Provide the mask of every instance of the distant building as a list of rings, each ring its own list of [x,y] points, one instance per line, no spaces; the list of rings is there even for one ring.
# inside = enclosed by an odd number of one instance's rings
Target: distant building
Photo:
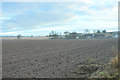
[[[94,36],[94,38],[105,38],[105,33],[95,33]]]
[[[85,39],[86,38],[85,34],[81,33],[77,33],[77,37],[75,38],[80,39]]]
[[[118,38],[118,34],[117,34],[112,37],[114,38]]]
[[[85,37],[88,39],[92,38],[93,34],[85,34]]]
[[[105,36],[105,38],[112,38],[113,37],[112,33],[106,33]]]
[[[70,33],[69,38],[74,39],[76,39],[78,37],[78,33],[74,32],[72,33]]]
[[[118,38],[118,31],[113,31],[115,32],[107,32],[105,36],[107,38]]]

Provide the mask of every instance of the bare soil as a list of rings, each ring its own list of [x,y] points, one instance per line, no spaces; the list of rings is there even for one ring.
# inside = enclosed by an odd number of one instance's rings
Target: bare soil
[[[113,45],[117,48],[118,44],[118,40],[116,39],[109,39],[89,40],[83,40],[73,39],[69,40],[65,39],[67,40],[3,40],[2,43],[2,74],[3,78],[10,78],[8,77],[17,78],[59,78],[78,77],[89,77],[93,72],[99,70],[97,69],[102,68],[98,66],[102,66],[110,61],[111,56],[112,58],[112,53],[111,49]],[[94,65],[88,66],[90,60],[92,60],[90,63]],[[97,63],[97,67],[96,65]]]

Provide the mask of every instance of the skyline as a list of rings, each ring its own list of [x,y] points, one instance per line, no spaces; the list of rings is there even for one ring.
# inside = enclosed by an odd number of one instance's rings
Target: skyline
[[[2,24],[2,33],[0,33],[4,36],[8,35],[9,36],[15,36],[19,34],[23,35],[24,36],[28,36],[32,35],[37,36],[45,36],[49,34],[52,30],[54,31],[63,33],[65,31],[74,32],[74,31],[78,32],[82,32],[86,29],[88,29],[91,31],[101,29],[99,30],[103,30],[105,29],[108,31],[114,31],[118,30],[118,5],[117,1],[113,0],[107,1],[109,2],[98,0],[99,1],[91,0],[90,1],[90,2],[74,2],[3,2],[2,5],[2,18],[1,16]]]

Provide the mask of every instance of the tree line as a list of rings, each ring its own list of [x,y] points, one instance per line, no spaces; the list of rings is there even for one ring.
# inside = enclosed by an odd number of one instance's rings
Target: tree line
[[[62,34],[64,34],[64,37],[69,38],[75,38],[77,36],[77,32],[73,32],[71,33],[68,31],[66,31]],[[58,32],[52,31],[50,32],[48,37],[57,38],[57,37],[61,37],[61,33],[59,34]],[[103,31],[97,30],[93,30],[94,35],[96,33],[106,33],[106,30],[101,30]],[[86,29],[84,30],[84,34],[90,34],[90,30]]]
[[[62,36],[61,32],[59,33],[55,31],[51,31],[48,36],[49,37],[58,38],[56,37],[61,37]],[[70,37],[70,35],[71,34],[77,34],[77,32],[73,32],[71,33],[68,31],[66,31],[63,33],[65,37]],[[97,30],[93,30],[93,33],[106,33],[106,30],[101,30],[103,31]],[[90,30],[86,29],[84,30],[84,34],[90,34]],[[18,34],[17,37],[19,39],[23,36],[20,34]],[[71,35],[73,38],[74,36],[75,35]],[[33,35],[30,36],[33,37]]]

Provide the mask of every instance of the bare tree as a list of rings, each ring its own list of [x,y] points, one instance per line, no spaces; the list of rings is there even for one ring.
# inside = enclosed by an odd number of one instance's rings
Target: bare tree
[[[85,33],[88,34],[89,32],[89,30],[87,29],[85,29]]]
[[[94,35],[96,32],[96,30],[93,30]]]
[[[17,37],[19,39],[23,36],[20,34],[18,34]]]
[[[59,37],[58,33],[54,31],[51,31],[51,33],[49,33],[49,37],[55,38]]]

